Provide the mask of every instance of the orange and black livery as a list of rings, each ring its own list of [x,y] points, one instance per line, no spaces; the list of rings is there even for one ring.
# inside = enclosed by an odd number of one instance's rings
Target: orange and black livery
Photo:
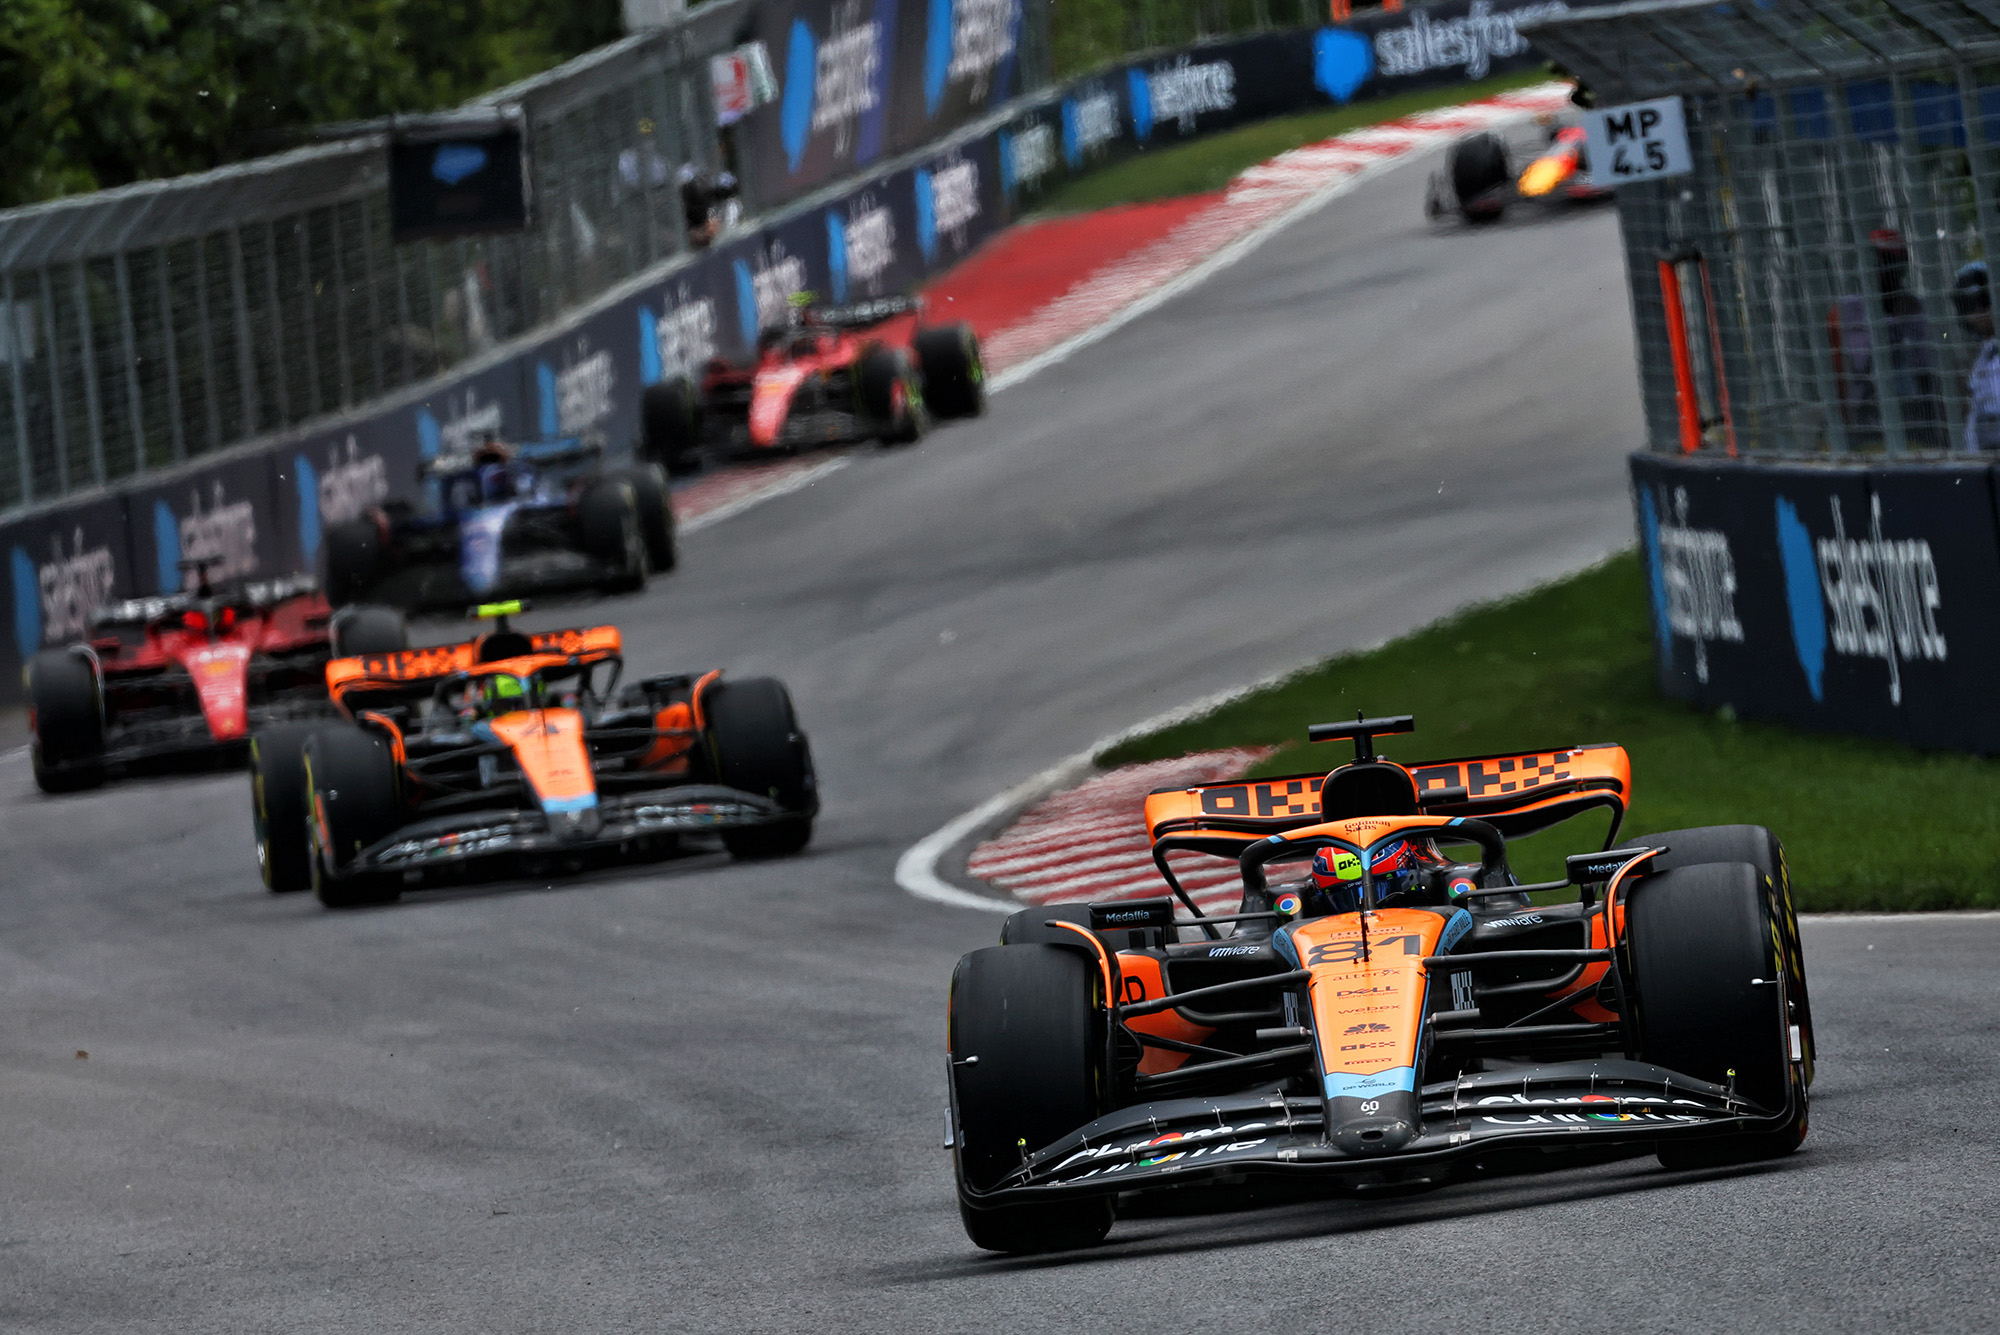
[[[520,602],[479,608],[496,622],[491,630],[465,642],[335,659],[326,666],[327,691],[342,716],[335,722],[266,729],[252,744],[253,812],[258,853],[266,883],[274,892],[313,888],[329,906],[385,901],[436,877],[512,870],[539,873],[657,857],[712,839],[740,858],[796,853],[808,842],[817,808],[817,785],[808,745],[785,687],[773,679],[725,680],[720,672],[653,676],[622,685],[622,638],[612,625],[526,634],[509,624]]]
[[[1782,847],[1766,829],[1741,824],[1618,840],[1633,785],[1629,757],[1615,744],[1572,746],[1403,766],[1375,753],[1375,738],[1413,730],[1403,716],[1314,726],[1311,741],[1352,740],[1355,759],[1329,772],[1165,790],[1149,796],[1143,814],[1167,893],[1157,899],[1025,909],[1008,919],[999,945],[966,955],[953,978],[949,1030],[950,1135],[963,1220],[974,1243],[1001,1252],[1084,1245],[1104,1237],[1122,1193],[1264,1176],[1319,1180],[1338,1190],[1422,1190],[1476,1172],[1652,1153],[1676,1167],[1789,1154],[1805,1136],[1813,1050],[1805,971]],[[1523,885],[1508,864],[1508,841],[1594,810],[1610,816],[1605,844],[1568,857],[1564,879]],[[1243,898],[1237,913],[1205,916],[1180,887],[1168,854],[1229,857],[1238,863]]]

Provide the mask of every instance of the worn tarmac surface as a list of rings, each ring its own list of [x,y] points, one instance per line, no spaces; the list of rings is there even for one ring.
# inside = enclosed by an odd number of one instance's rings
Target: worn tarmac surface
[[[945,985],[958,955],[993,939],[998,915],[918,903],[893,884],[897,854],[952,816],[1098,738],[1188,699],[1390,636],[1462,605],[1570,571],[1631,540],[1622,456],[1640,437],[1615,219],[1603,212],[1473,232],[1424,229],[1421,164],[1339,200],[1200,288],[996,399],[989,418],[853,465],[687,540],[684,568],[640,598],[537,611],[537,625],[618,620],[634,669],[781,674],[791,685],[820,760],[827,809],[806,857],[734,867],[718,856],[573,879],[416,894],[395,908],[338,914],[262,892],[251,856],[247,783],[235,774],[141,781],[64,799],[38,798],[19,758],[0,762],[0,1329],[37,1331],[1115,1330],[1703,1330],[1989,1329],[1993,1323],[1993,961],[2000,921],[1815,921],[1805,928],[1822,1053],[1813,1132],[1801,1155],[1757,1172],[1669,1175],[1647,1160],[1388,1200],[1127,1218],[1091,1253],[1011,1262],[974,1251],[959,1229],[941,1137]]]

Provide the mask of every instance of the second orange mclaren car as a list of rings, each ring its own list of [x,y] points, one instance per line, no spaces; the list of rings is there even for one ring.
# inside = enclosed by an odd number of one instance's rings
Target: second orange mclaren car
[[[327,666],[329,691],[342,720],[267,728],[252,741],[253,816],[262,875],[273,892],[312,888],[329,907],[386,902],[437,874],[516,869],[535,873],[665,855],[691,836],[713,836],[736,858],[795,854],[808,843],[818,803],[812,756],[785,687],[774,679],[723,680],[721,674],[652,676],[618,689],[622,639],[614,626],[524,634],[507,623],[521,603],[479,609],[498,620],[494,630],[463,643],[335,660]]]

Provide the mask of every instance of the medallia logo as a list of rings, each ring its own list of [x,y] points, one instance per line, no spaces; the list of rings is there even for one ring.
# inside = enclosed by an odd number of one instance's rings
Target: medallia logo
[[[851,202],[845,219],[839,209],[829,209],[826,218],[828,237],[828,263],[833,300],[837,304],[847,303],[850,287],[875,294],[881,278],[893,262],[896,233],[892,212],[866,191]]]
[[[696,297],[685,283],[679,285],[664,315],[656,317],[648,306],[639,308],[640,379],[643,385],[652,385],[670,377],[691,376],[715,355],[715,303],[707,296]]]
[[[1335,101],[1342,103],[1348,102],[1374,72],[1375,62],[1372,44],[1364,35],[1336,28],[1322,28],[1315,35],[1313,43],[1315,86]]]
[[[1035,122],[1012,134],[1002,133],[999,138],[1000,158],[1003,190],[1011,196],[1018,190],[1032,188],[1053,168],[1055,159],[1055,136],[1052,127],[1045,123]]]
[[[43,646],[81,639],[88,629],[90,613],[110,600],[115,582],[115,566],[108,546],[86,547],[83,528],[77,525],[68,551],[60,535],[52,535],[50,560],[38,565],[20,545],[12,548],[11,561],[17,648],[24,659]]]
[[[197,572],[180,568],[181,561],[211,560],[207,575],[212,582],[247,577],[257,572],[259,565],[256,549],[257,533],[254,507],[249,500],[228,501],[223,481],[213,482],[210,501],[205,509],[198,489],[190,493],[190,514],[179,519],[164,499],[156,500],[153,516],[160,591],[197,587]]]
[[[1830,498],[1832,536],[1815,538],[1791,502],[1781,495],[1775,503],[1776,525],[1795,649],[1814,701],[1822,701],[1827,654],[1882,660],[1887,670],[1890,704],[1902,703],[1901,663],[1916,661],[1945,662],[1949,646],[1936,621],[1942,606],[1941,583],[1931,546],[1925,539],[1886,540],[1882,534],[1880,497],[1872,498],[1868,536],[1849,538],[1839,496]]]
[[[304,453],[294,457],[294,472],[299,504],[299,538],[304,567],[310,570],[315,564],[322,537],[322,525],[341,523],[357,518],[389,495],[386,462],[380,454],[361,454],[355,435],[347,435],[343,449],[337,445],[329,449],[327,469],[322,476]]]
[[[1671,663],[1675,635],[1692,641],[1695,650],[1694,665],[1697,681],[1707,683],[1709,676],[1707,649],[1709,642],[1742,643],[1745,634],[1733,604],[1738,585],[1727,535],[1718,530],[1695,528],[1687,524],[1688,497],[1685,488],[1675,488],[1672,506],[1664,516],[1657,510],[1651,490],[1640,488],[1641,535],[1649,565],[1656,640],[1663,658]]]
[[[1118,101],[1114,93],[1101,88],[1087,91],[1064,101],[1061,108],[1063,154],[1068,165],[1073,170],[1080,168],[1089,154],[1118,137],[1119,129]]]
[[[545,438],[574,435],[612,416],[616,378],[609,350],[590,351],[588,339],[582,338],[565,354],[568,364],[558,372],[546,362],[537,363],[542,433]]]
[[[966,242],[966,229],[979,215],[979,179],[976,163],[960,157],[939,166],[934,172],[919,169],[913,174],[920,250],[928,264],[934,260],[940,238],[946,238],[961,249]]]
[[[972,98],[984,98],[994,82],[993,73],[1014,55],[1020,15],[1019,0],[929,0],[924,82],[927,116],[935,116],[949,82],[970,81]]]
[[[745,347],[755,347],[761,330],[768,328],[782,329],[786,326],[788,309],[793,295],[806,289],[807,277],[803,260],[788,254],[781,243],[772,242],[768,256],[759,257],[755,268],[746,260],[733,261],[732,266],[736,282],[739,325]]]

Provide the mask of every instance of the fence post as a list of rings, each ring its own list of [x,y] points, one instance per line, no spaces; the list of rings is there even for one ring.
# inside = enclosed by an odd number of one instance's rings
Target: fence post
[[[145,436],[142,393],[139,382],[137,348],[132,309],[132,297],[127,254],[121,250],[114,258],[114,270],[120,321],[121,346],[125,367],[125,383],[133,451],[133,472],[137,474],[145,470]]]
[[[14,273],[10,270],[4,274],[5,306],[10,327],[7,331],[15,434],[15,453],[19,472],[20,502],[24,505],[33,503],[35,494],[23,367],[22,331],[24,326],[15,292]]]
[[[42,312],[48,351],[48,380],[50,396],[54,455],[57,477],[57,495],[67,494],[70,490],[67,450],[67,424],[64,410],[61,380],[61,362],[54,311],[54,293],[48,269],[39,270],[42,298]]]
[[[236,438],[245,439],[256,434],[261,415],[253,346],[254,333],[244,268],[240,228],[232,227],[226,232],[232,310],[239,378],[239,411]]]
[[[177,463],[186,459],[187,453],[183,420],[177,340],[169,282],[170,248],[163,244],[158,249],[158,257],[155,268],[160,325],[167,369],[168,411],[173,458]]]

